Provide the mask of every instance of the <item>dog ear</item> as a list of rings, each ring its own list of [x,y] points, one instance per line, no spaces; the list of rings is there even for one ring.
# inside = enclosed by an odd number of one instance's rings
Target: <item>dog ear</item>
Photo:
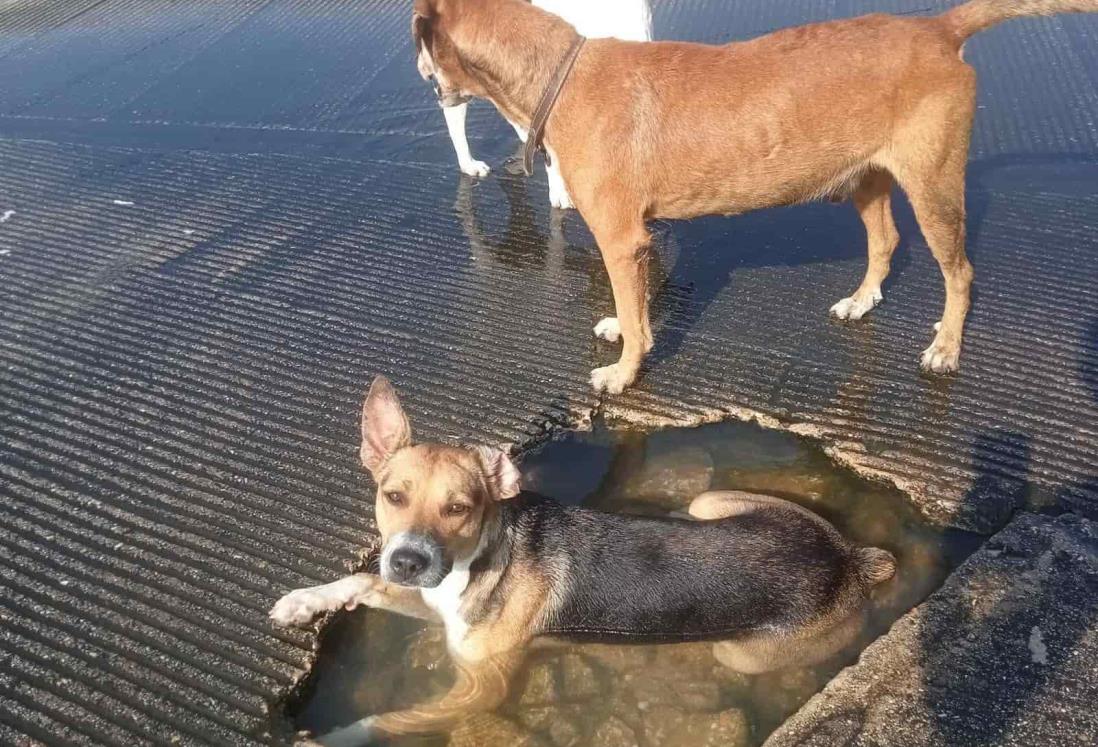
[[[362,407],[360,456],[363,464],[371,473],[375,472],[394,452],[411,444],[411,432],[409,422],[402,409],[396,392],[386,377],[378,375],[373,382]]]
[[[517,496],[521,490],[521,474],[505,452],[499,449],[485,446],[477,446],[473,448],[479,457],[484,468],[484,475],[496,500],[505,500]]]
[[[434,9],[428,0],[416,0],[413,6],[412,27],[413,44],[417,53],[426,48],[429,55],[431,50],[431,38]]]

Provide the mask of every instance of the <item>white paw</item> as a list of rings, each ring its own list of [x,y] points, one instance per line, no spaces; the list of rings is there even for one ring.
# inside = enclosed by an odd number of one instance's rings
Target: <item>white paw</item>
[[[936,341],[922,353],[921,368],[925,371],[941,374],[956,372],[959,368],[960,345],[947,345]]]
[[[302,625],[309,623],[319,614],[334,608],[329,597],[313,588],[303,588],[292,591],[278,600],[271,610],[269,616],[277,624],[281,626]]]
[[[485,162],[477,160],[472,160],[459,163],[459,167],[463,174],[475,177],[486,177],[490,172],[490,168]]]
[[[595,336],[603,339],[609,342],[617,342],[620,338],[621,332],[619,320],[615,317],[606,317],[599,321],[593,329]]]
[[[879,289],[869,293],[857,294],[842,299],[830,308],[830,314],[838,319],[854,321],[860,319],[884,299]]]
[[[556,195],[551,194],[550,197],[551,207],[563,210],[574,209],[574,205],[566,191],[562,191]]]
[[[937,321],[933,326],[934,331],[936,332],[940,331],[942,325],[942,321]]]
[[[605,392],[609,394],[619,394],[634,381],[637,369],[628,367],[620,363],[595,369],[591,373],[591,385],[596,392]]]

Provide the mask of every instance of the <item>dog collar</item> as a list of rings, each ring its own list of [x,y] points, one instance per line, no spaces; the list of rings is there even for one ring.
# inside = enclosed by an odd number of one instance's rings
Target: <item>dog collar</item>
[[[534,152],[541,149],[545,126],[555,103],[586,40],[584,36],[578,35],[559,64],[550,83],[543,93],[532,118],[531,126],[525,145],[523,155],[523,168],[526,176],[532,176]]]

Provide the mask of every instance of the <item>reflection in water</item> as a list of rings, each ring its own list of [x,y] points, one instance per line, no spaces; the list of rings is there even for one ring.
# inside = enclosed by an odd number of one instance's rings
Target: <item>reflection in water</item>
[[[715,658],[713,643],[632,646],[544,641],[531,650],[514,682],[509,698],[496,713],[461,724],[449,737],[450,745],[554,745],[728,747],[757,744],[900,615],[923,599],[976,544],[974,536],[927,527],[900,493],[835,467],[819,450],[793,436],[741,423],[723,423],[692,429],[677,429],[648,434],[597,428],[593,433],[572,434],[527,457],[522,465],[526,487],[564,502],[623,512],[659,514],[683,512],[691,497],[707,489],[737,489],[774,494],[798,502],[828,519],[856,545],[884,547],[898,558],[898,577],[876,589],[864,630],[854,644],[822,665],[748,676],[727,669]],[[455,678],[440,629],[375,610],[340,615],[328,632],[308,699],[294,713],[299,727],[321,733],[361,717],[423,702],[447,691]],[[409,744],[447,744],[447,737],[410,740]]]

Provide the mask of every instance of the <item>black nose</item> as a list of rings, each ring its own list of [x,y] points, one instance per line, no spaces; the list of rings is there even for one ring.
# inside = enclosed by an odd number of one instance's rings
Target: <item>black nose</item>
[[[430,563],[430,559],[424,554],[413,549],[402,548],[393,552],[389,560],[390,568],[396,580],[401,581],[411,580],[425,570]]]

